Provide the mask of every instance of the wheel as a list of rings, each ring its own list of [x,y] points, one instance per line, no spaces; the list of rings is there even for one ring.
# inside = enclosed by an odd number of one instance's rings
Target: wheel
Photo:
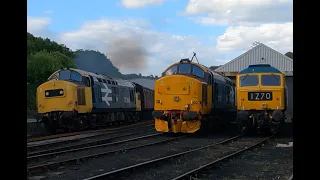
[[[244,123],[238,116],[237,119],[237,131],[240,133],[244,133],[248,130],[248,126],[244,124]]]
[[[57,126],[57,122],[53,121],[52,118],[48,117],[50,118],[46,118],[46,120],[44,120],[44,122],[46,130],[47,131],[52,134],[55,134],[56,132]]]
[[[201,120],[200,123],[201,123],[200,127],[200,131],[199,131],[201,135],[207,136],[209,133],[210,123],[208,121],[208,117],[204,116]]]
[[[272,134],[281,135],[279,136],[286,134],[286,125],[285,127],[286,124],[284,119],[280,121],[281,122],[277,124],[278,126],[277,127],[277,131]]]

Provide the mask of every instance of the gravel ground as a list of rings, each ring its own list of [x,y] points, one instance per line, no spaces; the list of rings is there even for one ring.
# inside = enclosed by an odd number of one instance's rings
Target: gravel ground
[[[274,140],[262,147],[259,147],[251,151],[246,152],[242,155],[222,164],[222,168],[218,168],[208,171],[204,174],[199,174],[198,179],[205,180],[229,180],[233,179],[242,180],[254,179],[265,180],[286,180],[292,175],[293,171],[293,148],[290,142],[293,142],[292,133],[292,124],[288,123],[284,133]]]
[[[138,127],[133,129],[129,129],[124,132],[123,131],[119,132],[111,133],[102,133],[86,134],[78,135],[75,137],[65,137],[65,139],[61,139],[60,141],[52,141],[53,144],[47,143],[49,144],[45,145],[38,147],[32,147],[28,148],[28,153],[33,152],[41,151],[50,149],[55,148],[61,148],[73,146],[77,145],[86,144],[92,142],[106,139],[111,138],[113,138],[124,135],[129,135],[135,133],[142,133],[146,131],[154,131],[154,129],[151,125],[146,127]]]
[[[176,153],[202,146],[210,144],[214,142],[220,141],[226,138],[226,135],[220,136],[217,135],[204,138],[193,136],[168,143],[132,150],[120,154],[100,157],[100,158],[89,160],[91,161],[85,161],[84,163],[72,166],[64,167],[60,168],[59,170],[54,172],[50,172],[43,174],[48,180],[52,179],[56,180],[61,179],[66,179],[70,180],[75,179],[81,179],[106,172],[121,168],[153,159]]]
[[[159,136],[154,136],[146,138],[140,140],[136,140],[118,144],[112,145],[110,146],[108,145],[100,147],[77,151],[67,153],[59,154],[55,156],[49,156],[39,159],[41,160],[35,159],[29,162],[28,163],[27,167],[35,166],[40,164],[44,164],[44,163],[61,161],[74,158],[81,157],[88,155],[96,154],[104,152],[112,151],[125,148],[139,145],[143,144],[147,144],[153,142],[161,140],[169,139],[170,138],[164,136],[160,133]],[[153,132],[146,133],[132,136],[128,137],[125,138],[129,139],[147,135],[154,134],[155,134],[154,130]],[[118,141],[124,140],[126,140],[122,138]]]
[[[229,162],[222,164],[222,167],[220,168],[209,170],[204,174],[199,174],[197,178],[203,180],[229,180],[233,179],[242,180],[254,179],[265,180],[270,180],[281,179],[285,180],[289,178],[292,174],[293,170],[293,147],[276,147],[277,143],[285,143],[292,142],[292,139],[279,139],[269,144],[267,144],[263,147],[257,148],[249,152],[244,153],[243,155],[229,161]]]
[[[177,158],[173,158],[162,163],[157,164],[155,168],[150,167],[142,168],[135,170],[134,173],[126,174],[127,177],[130,177],[131,180],[138,180],[143,179],[150,180],[155,178],[165,180],[169,180],[179,176],[184,173],[199,167],[200,166],[208,163],[223,157],[227,155],[252,145],[264,139],[262,138],[240,138],[231,143],[228,143],[224,145],[218,145],[208,148],[190,153]],[[127,179],[124,174],[122,179]]]

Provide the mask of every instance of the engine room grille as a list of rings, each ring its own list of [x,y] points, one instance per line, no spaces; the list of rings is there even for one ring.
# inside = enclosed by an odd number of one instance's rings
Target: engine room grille
[[[85,88],[79,88],[78,87],[77,92],[78,105],[86,105],[85,90]]]
[[[203,84],[202,85],[202,99],[203,105],[207,105],[207,86]]]

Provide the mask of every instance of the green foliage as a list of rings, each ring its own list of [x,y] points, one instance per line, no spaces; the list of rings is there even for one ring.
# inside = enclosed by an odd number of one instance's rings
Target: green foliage
[[[76,67],[74,62],[72,58],[67,56],[66,55],[59,52],[54,52],[50,53],[52,57],[54,57],[55,60],[58,61],[58,62],[61,67],[59,68],[74,68]]]
[[[52,41],[49,39],[48,38],[44,39],[40,37],[35,37],[31,34],[27,32],[27,54],[28,56],[35,53],[45,50],[49,52],[59,52],[71,58],[73,58],[75,54],[75,53],[65,46],[66,45],[55,43],[57,42]]]
[[[59,69],[63,67],[74,67],[73,63],[74,64],[72,59],[63,54],[59,52],[53,52],[51,53],[44,50],[37,53],[30,55],[28,59],[27,65],[28,75],[29,75],[28,79],[29,83],[36,84],[40,84],[46,81],[47,78],[54,72]]]
[[[287,52],[285,55],[290,58],[293,59],[293,52]]]
[[[33,111],[36,110],[36,93],[37,85],[33,84],[29,84],[27,87],[27,115],[29,111],[30,114],[32,111],[30,112],[30,110],[34,110]]]
[[[59,69],[63,67],[75,67],[73,59],[75,54],[68,48],[55,42],[48,39],[44,39],[39,37],[35,37],[31,34],[27,32],[27,80],[30,84],[27,87],[27,114],[32,110],[36,110],[36,90],[37,86],[46,81],[49,76],[54,72]]]

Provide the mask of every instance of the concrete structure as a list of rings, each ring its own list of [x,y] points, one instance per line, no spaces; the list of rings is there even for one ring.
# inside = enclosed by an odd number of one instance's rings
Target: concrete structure
[[[232,60],[224,65],[214,70],[230,78],[234,81],[238,72],[243,69],[253,64],[269,64],[274,67],[278,68],[281,71],[286,74],[286,82],[288,89],[288,97],[289,95],[288,102],[289,100],[288,107],[288,117],[293,116],[293,61],[292,59],[261,43],[260,43],[248,51]]]

